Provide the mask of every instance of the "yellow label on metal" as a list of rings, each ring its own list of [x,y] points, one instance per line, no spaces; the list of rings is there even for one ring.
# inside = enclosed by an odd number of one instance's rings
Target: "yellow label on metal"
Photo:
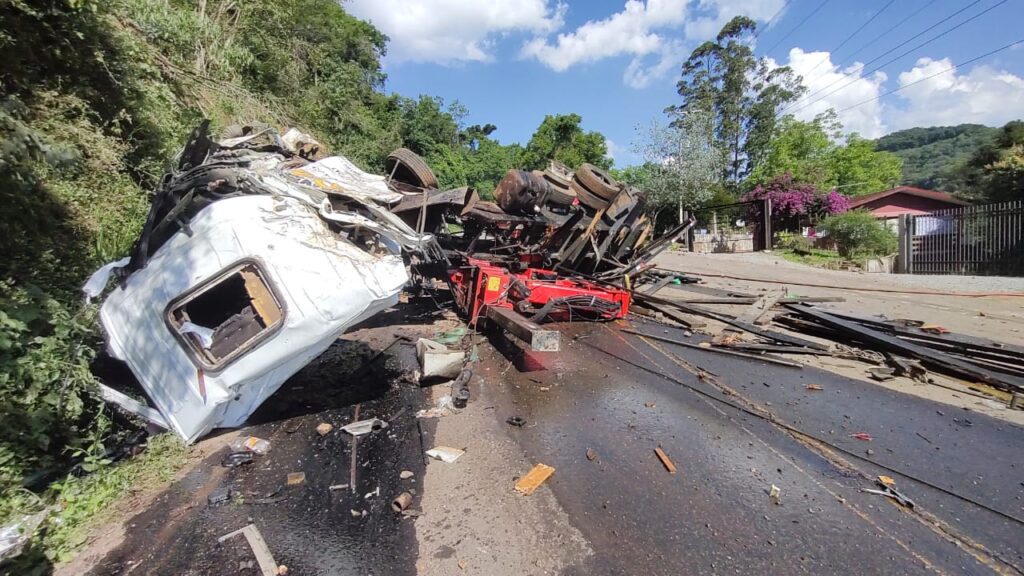
[[[500,290],[501,285],[501,281],[500,277],[489,277],[487,282],[486,291],[492,292]]]

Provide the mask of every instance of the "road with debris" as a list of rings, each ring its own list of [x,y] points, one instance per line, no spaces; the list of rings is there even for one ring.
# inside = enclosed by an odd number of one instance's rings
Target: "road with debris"
[[[393,339],[396,333],[435,336],[457,323],[395,326],[395,318],[381,318],[393,325],[364,328],[352,335],[370,344],[341,344],[287,383],[242,432],[271,440],[272,450],[244,468],[222,469],[219,451],[178,481],[147,510],[128,520],[126,541],[95,560],[91,574],[258,574],[244,539],[218,544],[217,537],[253,522],[278,561],[295,574],[536,574],[823,573],[857,568],[862,573],[1016,574],[1024,569],[1021,542],[1024,537],[1024,472],[1018,456],[1024,448],[1024,428],[812,368],[798,369],[724,357],[622,333],[624,325],[649,334],[690,340],[678,330],[651,323],[565,324],[561,353],[527,353],[502,335],[470,336],[478,356],[468,409],[436,419],[416,419],[414,413],[448,390],[421,388],[402,380],[403,371],[414,365],[411,344]],[[556,467],[556,473],[531,497],[513,493],[513,482],[538,461]],[[391,425],[359,440],[353,469],[352,441],[336,427],[366,417],[381,417]],[[899,491],[917,504],[912,510],[863,489],[874,489],[877,475],[892,476]],[[467,450],[455,464],[422,460],[422,450],[438,442]],[[396,515],[389,506],[392,496],[411,487],[418,517]],[[230,502],[209,505],[208,496],[227,487],[235,490]],[[671,475],[653,451],[660,446],[678,471]],[[305,472],[303,485],[284,486],[287,473]],[[333,423],[336,430],[321,438],[314,429],[321,422]],[[351,483],[354,469],[357,490],[330,490],[329,486]],[[512,415],[526,420],[521,428],[504,423]],[[414,479],[400,480],[399,471],[413,471]]]
[[[552,366],[528,372],[509,371],[504,374],[515,412],[533,425],[512,432],[528,455],[559,470],[550,487],[595,552],[577,574],[771,573],[827,573],[855,567],[862,573],[1018,573],[1024,563],[1019,543],[1024,535],[1024,476],[1018,454],[1024,446],[1024,430],[1016,426],[900,394],[818,370],[771,366],[755,361],[729,359],[623,334],[612,327],[572,326],[578,337]],[[883,497],[862,492],[881,474],[890,475],[917,506],[911,511]],[[670,475],[652,451],[660,445],[679,471]],[[641,328],[662,335],[666,330],[654,324]],[[779,488],[778,504],[768,495],[773,484]],[[871,442],[852,437],[859,432],[870,434]]]

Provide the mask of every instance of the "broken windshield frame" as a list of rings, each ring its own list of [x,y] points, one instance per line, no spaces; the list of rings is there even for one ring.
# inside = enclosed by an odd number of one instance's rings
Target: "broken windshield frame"
[[[235,262],[171,301],[165,309],[164,316],[165,324],[182,346],[193,363],[206,372],[219,372],[275,334],[284,324],[287,311],[275,285],[265,272],[266,267],[255,258],[247,258]],[[194,327],[191,332],[184,328],[188,322]]]

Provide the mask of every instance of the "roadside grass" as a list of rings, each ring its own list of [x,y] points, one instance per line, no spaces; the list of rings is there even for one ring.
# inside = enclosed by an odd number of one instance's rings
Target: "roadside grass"
[[[796,250],[791,248],[785,248],[774,251],[785,260],[801,264],[823,268],[832,269],[838,269],[848,260],[840,256],[837,251],[813,248]]]
[[[33,573],[42,564],[59,564],[71,561],[96,529],[127,511],[122,503],[135,494],[170,481],[188,461],[191,451],[174,433],[164,433],[149,439],[147,449],[137,456],[119,463],[99,465],[92,473],[81,477],[70,476],[51,485],[50,490],[40,497],[31,496],[36,511],[49,505],[56,509],[42,525],[25,552],[0,570],[16,570],[10,573]],[[30,501],[28,496],[19,496],[27,505]]]

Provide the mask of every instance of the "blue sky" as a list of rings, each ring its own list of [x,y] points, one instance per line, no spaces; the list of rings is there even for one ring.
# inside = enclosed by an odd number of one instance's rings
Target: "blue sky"
[[[764,28],[755,42],[755,53],[800,72],[812,95],[791,111],[805,120],[830,107],[837,110],[846,129],[872,138],[902,128],[972,122],[995,125],[1024,116],[1024,43],[946,72],[951,67],[1024,38],[1024,3],[1019,0],[708,0],[573,0],[348,0],[344,4],[348,11],[375,24],[391,38],[385,63],[388,90],[408,96],[428,94],[462,102],[470,111],[467,124],[495,123],[499,141],[525,143],[546,114],[578,112],[586,129],[601,131],[610,141],[610,151],[619,167],[640,161],[632,149],[639,127],[663,118],[662,109],[679,101],[675,89],[681,64],[696,45],[714,36],[725,21],[738,14],[750,15]],[[885,56],[879,56],[948,17],[946,21]],[[959,25],[923,47],[911,49]],[[841,46],[843,41],[864,24],[863,29]]]

